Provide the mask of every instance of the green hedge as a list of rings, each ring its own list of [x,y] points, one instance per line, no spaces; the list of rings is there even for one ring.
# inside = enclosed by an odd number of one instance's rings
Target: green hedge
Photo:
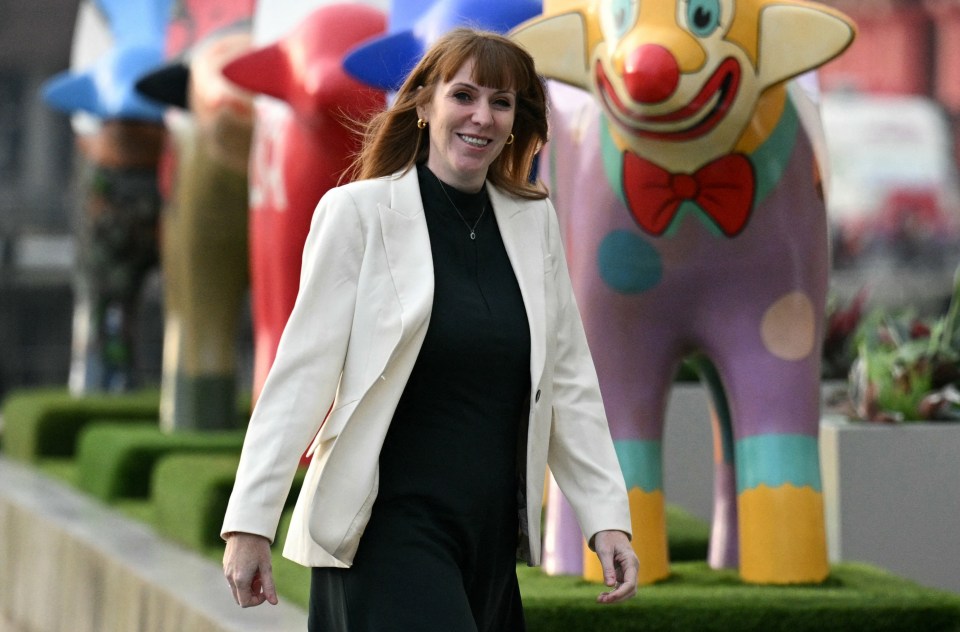
[[[122,395],[93,395],[73,398],[65,389],[38,389],[32,390],[16,391],[8,395],[3,404],[4,429],[3,450],[10,458],[25,462],[36,462],[47,457],[70,457],[75,454],[77,439],[82,428],[92,420],[119,419],[141,421],[158,419],[159,393],[155,388]]]
[[[239,462],[239,454],[190,454],[176,453],[164,457],[158,462],[153,479],[151,496],[155,511],[155,527],[160,534],[195,550],[203,551],[209,548],[222,548],[223,543],[219,536],[220,528]]]
[[[164,433],[156,423],[97,422],[89,424],[81,433],[77,451],[78,483],[82,490],[106,502],[111,502],[121,498],[148,498],[149,492],[155,463],[163,456],[170,453],[196,452],[240,454],[244,435],[244,431],[199,431]]]
[[[292,514],[292,509],[288,509],[281,517],[277,538],[274,545],[273,566],[274,578],[278,593],[282,599],[287,599],[305,609],[308,607],[311,570],[308,568],[282,557],[282,549],[284,545]]]
[[[78,487],[76,458],[71,457],[46,457],[32,464],[45,474],[51,477],[59,480],[73,487]]]
[[[179,452],[163,457],[157,464],[153,478],[151,496],[155,511],[155,527],[160,534],[200,552],[214,549],[222,553],[223,543],[220,537],[220,531],[239,461],[239,454],[192,453]],[[304,470],[300,470],[295,477],[285,505],[292,508],[303,482]]]

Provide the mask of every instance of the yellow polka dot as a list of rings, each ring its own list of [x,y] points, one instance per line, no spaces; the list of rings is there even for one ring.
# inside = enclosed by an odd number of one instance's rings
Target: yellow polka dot
[[[815,348],[816,331],[815,312],[812,302],[803,292],[795,291],[785,295],[772,304],[764,314],[761,325],[761,337],[767,350],[776,357],[786,360],[799,360],[808,356]]]

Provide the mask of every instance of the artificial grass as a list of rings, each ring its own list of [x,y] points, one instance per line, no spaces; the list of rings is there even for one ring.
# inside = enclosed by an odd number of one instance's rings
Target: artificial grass
[[[960,632],[960,596],[923,587],[866,564],[843,563],[832,566],[830,578],[822,585],[764,586],[744,584],[733,570],[711,570],[705,562],[683,562],[671,564],[672,576],[664,582],[640,588],[636,597],[621,604],[601,605],[594,600],[606,587],[574,577],[546,576],[541,569],[518,565],[517,571],[529,632],[664,632],[914,632]],[[281,557],[279,544],[274,549],[273,572],[280,598],[304,608],[308,608],[310,570]],[[222,556],[222,547],[210,550],[211,557]],[[282,534],[289,519],[288,513],[280,525]]]
[[[159,401],[159,390],[147,389],[127,394],[102,394],[74,397],[64,388],[45,388],[11,392],[5,399],[3,405],[4,432],[3,449],[5,454],[16,460],[33,463],[48,457],[69,457],[74,455],[78,436],[83,427],[92,420],[123,419],[142,421],[158,419]]]
[[[708,554],[710,533],[710,525],[697,517],[675,505],[667,504],[665,513],[668,536],[668,546],[669,558],[672,562],[700,560],[705,560]]]
[[[672,577],[658,584],[642,587],[635,599],[611,606],[595,604],[596,597],[605,587],[573,577],[548,577],[537,568],[518,567],[522,595],[530,632],[568,630],[617,632],[666,630],[708,632],[868,632],[955,632],[960,630],[960,596],[925,588],[866,564],[844,563],[832,566],[830,578],[822,585],[784,586],[745,585],[734,570],[714,571],[704,562],[684,562],[671,565]]]
[[[98,422],[89,425],[81,434],[77,451],[78,483],[82,490],[106,502],[112,502],[121,498],[148,498],[150,491],[150,483],[155,463],[164,455],[174,452],[228,453],[238,455],[242,446],[244,431],[197,431],[164,433],[156,423]]]
[[[709,536],[709,525],[681,508],[673,505],[667,505],[666,512],[668,531],[668,543],[671,560],[705,560]],[[277,539],[273,548],[273,566],[275,583],[281,596],[304,608],[308,606],[310,573],[309,569],[283,558],[281,553],[292,512],[291,506],[283,514],[277,532]],[[549,578],[544,576],[547,581],[544,585],[549,593],[562,587],[562,583],[569,582],[571,578]],[[209,557],[218,559],[222,556],[223,546],[221,542],[207,549]],[[522,581],[530,570],[539,573],[539,569],[529,569],[524,565],[520,565],[517,569]],[[602,588],[598,585],[582,583],[587,586],[597,594]]]
[[[640,588],[636,597],[622,604],[600,605],[594,600],[606,587],[577,577],[545,575],[541,569],[519,564],[517,570],[529,632],[620,632],[661,631],[690,632],[902,632],[960,632],[960,595],[929,589],[866,564],[844,563],[833,565],[828,580],[820,585],[779,586],[744,584],[735,570],[712,570],[702,561],[673,562],[669,579],[657,584]],[[288,510],[282,518],[273,560],[274,579],[281,598],[306,609],[309,601],[310,570],[281,557],[282,542],[290,517]],[[706,525],[678,508],[669,508],[675,519],[668,521],[669,538],[674,540],[677,523],[702,533]],[[210,556],[222,556],[222,546],[210,550]]]

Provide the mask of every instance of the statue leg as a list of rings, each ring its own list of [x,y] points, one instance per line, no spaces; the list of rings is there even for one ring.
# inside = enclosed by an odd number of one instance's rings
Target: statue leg
[[[309,230],[313,207],[285,208],[285,209],[260,208],[252,209],[250,215],[250,250],[251,292],[254,332],[254,357],[253,400],[256,401],[275,358],[280,339],[296,300],[302,262],[302,251]]]
[[[741,577],[747,582],[779,584],[821,582],[829,573],[818,454],[819,402],[818,361],[811,359],[795,362],[773,361],[760,363],[761,371],[748,371],[749,362],[742,362],[727,372],[735,433],[733,447],[735,468]]]
[[[548,476],[547,486],[543,546],[543,570],[550,575],[582,575],[584,566],[583,538],[573,510],[566,500],[552,476]]]
[[[712,569],[737,568],[739,564],[739,546],[736,483],[734,467],[733,434],[729,408],[720,378],[713,364],[704,356],[698,354],[689,361],[710,393],[710,415],[714,439],[714,501],[708,561]]]
[[[666,524],[665,498],[662,481],[662,441],[658,440],[637,440],[615,441],[618,456],[627,484],[631,516],[632,546],[640,561],[638,581],[641,585],[652,584],[669,576],[669,557]],[[585,549],[584,578],[598,582],[603,580],[602,568],[595,553]]]
[[[240,315],[248,284],[247,237],[247,182],[245,174],[238,173],[210,158],[192,135],[180,139],[175,197],[164,218],[164,264],[166,313],[164,337],[164,367],[161,397],[161,426],[167,430],[196,428],[207,429],[233,428],[238,426],[236,383],[236,339]]]
[[[631,513],[632,543],[640,561],[640,584],[651,584],[670,575],[662,462],[663,427],[668,392],[672,385],[677,360],[673,360],[669,345],[645,345],[642,341],[629,344],[622,341],[610,347],[622,350],[617,353],[594,353],[615,447],[627,489]],[[585,549],[585,578],[602,582],[602,569],[594,552]],[[655,336],[662,333],[661,341],[670,340],[669,333],[657,331],[650,323],[641,323],[640,327],[652,327]]]
[[[771,434],[746,438],[737,442],[738,478],[743,480],[739,485],[738,503],[740,518],[741,575],[748,582],[779,584],[818,582],[823,581],[829,572],[826,544],[822,495],[819,477],[819,465],[816,437]]]
[[[88,163],[82,169],[79,185],[82,200],[78,231],[78,265],[74,285],[74,309],[72,355],[69,382],[71,392],[77,395],[94,392],[124,392],[137,387],[136,344],[137,318],[142,287],[146,274],[157,265],[156,228],[160,205],[155,168],[114,168]]]
[[[253,135],[250,176],[249,262],[251,273],[251,304],[253,319],[254,362],[252,398],[256,402],[275,358],[279,341],[295,302],[299,287],[303,248],[317,202],[334,182],[328,182],[328,166],[318,159],[326,152],[336,152],[329,138],[315,139],[316,131],[299,124],[291,109],[284,102],[257,103],[257,123]]]

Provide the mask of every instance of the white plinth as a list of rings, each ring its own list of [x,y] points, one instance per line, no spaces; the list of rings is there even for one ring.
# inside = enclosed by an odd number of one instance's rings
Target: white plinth
[[[820,458],[828,544],[831,561],[864,561],[925,585],[960,593],[960,423],[924,423],[893,426],[851,422],[839,416],[825,415],[820,428]],[[669,399],[663,449],[664,487],[667,501],[707,521],[712,520],[713,440],[708,414],[706,389],[697,384],[676,384]],[[843,385],[825,384],[825,395]]]
[[[960,593],[960,423],[913,423],[890,426],[848,421],[841,417],[826,417],[821,424],[820,448],[829,552],[832,561],[865,561],[925,585]]]

